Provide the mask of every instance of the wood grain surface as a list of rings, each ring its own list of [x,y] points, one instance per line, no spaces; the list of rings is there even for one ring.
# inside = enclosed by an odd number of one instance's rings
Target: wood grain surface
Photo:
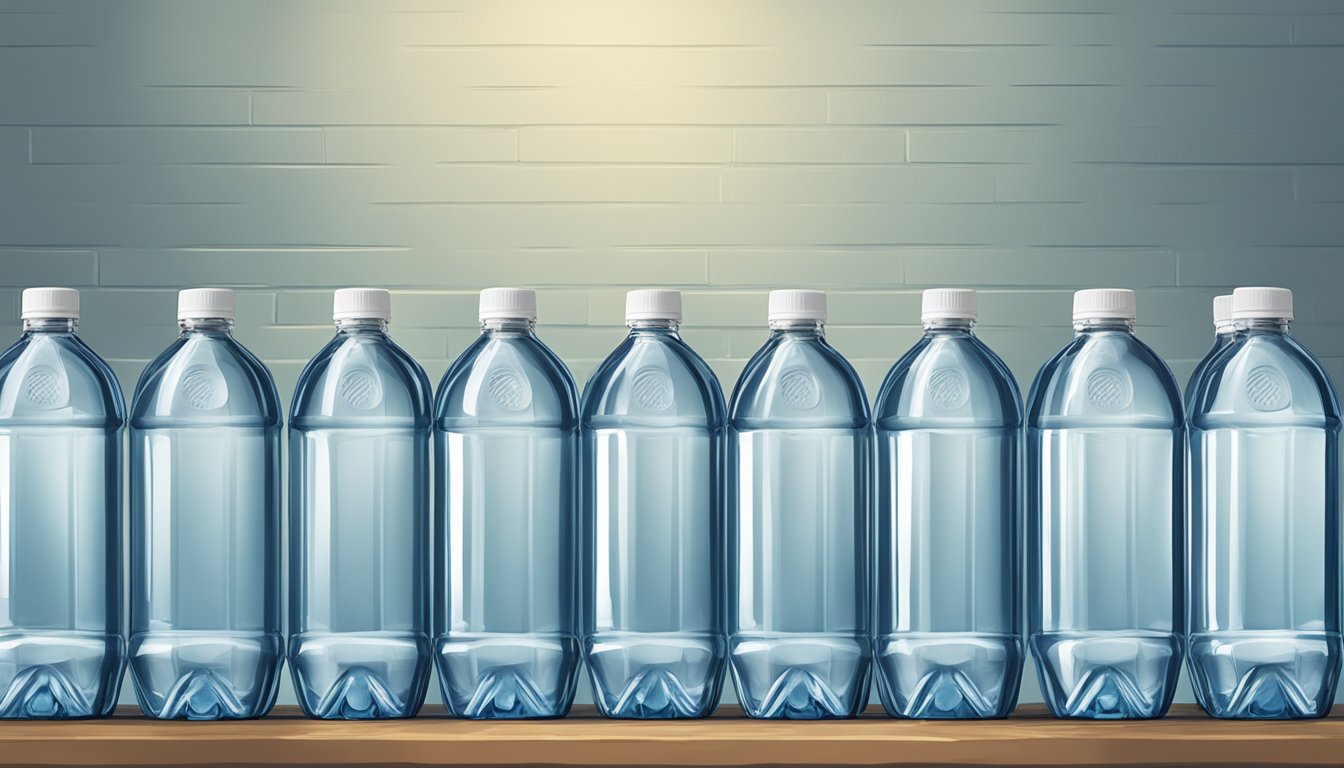
[[[1050,719],[1037,707],[1026,707],[1009,720],[982,722],[918,722],[890,720],[875,709],[857,720],[822,722],[750,721],[731,708],[708,720],[675,722],[607,721],[585,708],[559,721],[476,722],[452,720],[431,709],[416,719],[385,722],[322,722],[303,719],[295,709],[282,707],[262,720],[206,723],[160,722],[143,719],[131,708],[108,720],[73,722],[0,722],[0,765],[349,766],[507,765],[684,766],[776,765],[917,766],[981,765],[1006,766],[1339,765],[1344,762],[1344,716],[1315,721],[1254,723],[1210,720],[1192,706],[1177,707],[1164,720],[1141,722],[1072,722]]]

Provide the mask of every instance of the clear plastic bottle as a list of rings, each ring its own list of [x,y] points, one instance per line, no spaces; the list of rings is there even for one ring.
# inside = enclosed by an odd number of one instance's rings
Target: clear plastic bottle
[[[264,716],[274,702],[283,654],[280,626],[280,489],[279,436],[282,417],[275,385],[266,367],[233,338],[234,295],[227,289],[190,289],[179,293],[178,316],[182,334],[142,374],[133,401],[131,423],[132,579],[130,661],[140,707],[149,716],[164,719],[234,719]]]
[[[1220,351],[1233,343],[1235,327],[1232,317],[1232,294],[1215,296],[1212,303],[1215,331],[1215,340],[1209,351],[1197,365],[1187,383],[1186,396],[1187,413],[1193,405],[1193,395],[1211,362]]]
[[[1279,288],[1237,288],[1233,295],[1233,314],[1237,327],[1234,342],[1215,356],[1193,394],[1190,418],[1191,488],[1190,673],[1197,700],[1211,716],[1254,719],[1323,717],[1331,710],[1341,663],[1339,600],[1339,405],[1334,387],[1317,360],[1288,333],[1293,316],[1291,291]]]
[[[1019,602],[1021,399],[1015,379],[1000,358],[975,336],[976,291],[947,289],[923,292],[923,338],[893,366],[878,396],[874,414],[877,460],[877,584],[875,658],[879,692],[889,715],[910,718],[994,718],[1006,716],[1015,708],[1024,654]]]
[[[1028,433],[1030,646],[1036,659],[1042,694],[1057,717],[1104,719],[1161,717],[1170,706],[1184,649],[1182,595],[1183,414],[1180,391],[1167,365],[1134,335],[1135,304],[1133,291],[1114,289],[1078,291],[1074,299],[1075,338],[1044,366],[1034,382],[1027,410]]]
[[[22,293],[23,336],[0,356],[0,718],[56,719],[108,716],[116,703],[125,662],[122,616],[121,430],[126,420],[122,393],[113,372],[76,334],[79,317],[79,291],[65,288],[31,288]]]
[[[670,290],[630,291],[625,309],[630,335],[597,369],[585,389],[582,411],[584,462],[584,649],[599,712],[611,718],[700,718],[713,712],[720,694],[726,650],[723,615],[723,525],[722,480],[726,410],[719,383],[704,361],[677,335],[682,316],[680,292]]]
[[[729,411],[729,655],[741,703],[749,717],[811,719],[853,717],[867,702],[872,629],[869,622],[870,413],[863,387],[851,365],[825,340],[826,298],[821,291],[787,290],[770,293],[770,338],[748,363],[733,394]]]
[[[469,718],[551,718],[564,716],[572,703],[580,661],[577,609],[577,502],[578,408],[575,383],[563,363],[535,334],[536,300],[532,290],[496,288],[480,293],[481,336],[452,364],[438,388],[435,405],[435,569],[434,652],[445,702],[451,716]]]
[[[391,299],[385,289],[351,288],[334,292],[335,336],[306,367],[298,383],[290,414],[290,628],[288,659],[300,705],[309,717],[333,719],[370,719],[414,717],[424,699],[430,665],[428,625],[430,385],[422,367],[387,335]]]

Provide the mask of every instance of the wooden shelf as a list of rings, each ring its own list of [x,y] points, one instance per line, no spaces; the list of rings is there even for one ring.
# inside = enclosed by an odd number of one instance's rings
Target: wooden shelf
[[[0,722],[0,765],[349,766],[505,765],[690,766],[769,765],[927,766],[1110,765],[1159,766],[1340,765],[1344,760],[1344,716],[1315,721],[1254,723],[1210,720],[1192,706],[1179,706],[1164,720],[1143,722],[1070,722],[1051,719],[1038,707],[1028,706],[1010,720],[983,722],[913,722],[888,719],[875,708],[858,720],[821,722],[750,721],[732,708],[709,720],[674,722],[606,721],[587,708],[577,708],[572,717],[557,721],[478,722],[450,720],[434,709],[413,720],[384,722],[319,722],[303,719],[294,707],[281,707],[262,720],[208,723],[159,722],[143,719],[131,708],[108,720],[75,722]]]

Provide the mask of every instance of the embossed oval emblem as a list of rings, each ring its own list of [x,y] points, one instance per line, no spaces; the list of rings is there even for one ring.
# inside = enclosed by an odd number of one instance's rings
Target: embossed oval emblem
[[[381,385],[377,376],[367,368],[355,367],[344,372],[340,378],[337,387],[337,391],[352,407],[362,410],[367,410],[373,408],[379,404],[382,398]]]
[[[495,403],[506,410],[520,410],[526,407],[530,401],[530,391],[520,373],[510,368],[502,368],[491,372],[487,382],[487,387],[490,394]]]
[[[227,400],[227,387],[219,371],[205,366],[197,366],[190,369],[183,375],[180,386],[180,396],[187,405],[200,410],[211,410],[221,407]]]
[[[969,385],[964,375],[961,371],[951,368],[936,369],[929,378],[928,387],[929,398],[933,404],[944,410],[950,410],[959,408],[965,405],[969,398]]]
[[[1263,411],[1275,411],[1285,409],[1290,403],[1290,388],[1281,371],[1271,366],[1258,366],[1250,371],[1246,380],[1246,394],[1249,402],[1256,408]]]
[[[27,374],[25,394],[30,403],[37,407],[46,409],[60,406],[66,399],[66,385],[64,379],[53,369],[48,366],[42,365],[34,368]]]
[[[1132,391],[1127,377],[1114,369],[1106,368],[1101,368],[1092,372],[1087,378],[1087,394],[1091,403],[1097,407],[1108,410],[1119,410],[1129,405],[1132,397]]]
[[[819,385],[811,372],[801,368],[795,368],[786,371],[781,375],[779,383],[779,392],[784,401],[798,409],[809,409],[815,407],[818,403],[820,398]]]
[[[637,372],[633,379],[632,387],[635,400],[643,407],[650,410],[664,410],[670,407],[674,401],[674,394],[673,383],[665,371],[655,368],[649,368]]]

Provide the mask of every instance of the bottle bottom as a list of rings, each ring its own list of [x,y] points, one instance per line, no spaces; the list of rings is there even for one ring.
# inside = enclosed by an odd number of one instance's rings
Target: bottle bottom
[[[207,720],[256,718],[265,715],[274,703],[282,658],[282,641],[279,633],[243,632],[216,632],[177,630],[138,633],[131,638],[130,664],[140,707],[146,716],[161,719]]]
[[[115,706],[125,663],[125,645],[118,635],[81,631],[21,630],[0,632],[0,719],[80,719],[108,716]]]
[[[918,719],[951,719],[1002,718],[1008,716],[1016,705],[1024,650],[1019,636],[997,633],[948,633],[898,633],[878,638],[874,661],[879,693],[887,713],[894,717]]]
[[[308,717],[322,719],[385,719],[413,717],[420,709],[426,692],[429,666],[429,642],[425,634],[388,632],[309,632],[290,636],[287,656],[299,704]]]
[[[1040,633],[1031,636],[1030,645],[1036,660],[1042,694],[1053,715],[1062,718],[1097,719],[1150,719],[1164,716],[1170,705],[1179,672],[1183,640],[1176,634],[1136,630]]]
[[[718,706],[727,644],[723,636],[709,633],[656,633],[604,631],[587,638],[585,653],[597,707],[603,716],[621,719],[673,719],[706,717]]]
[[[869,687],[870,640],[851,633],[737,633],[729,638],[729,659],[741,703],[748,717],[767,719],[831,719],[855,717],[866,704]]]
[[[453,633],[436,638],[434,652],[444,701],[451,717],[473,719],[541,719],[565,717],[574,697],[580,658],[579,642],[575,636],[550,633]]]
[[[1247,631],[1195,633],[1190,638],[1190,667],[1192,684],[1201,707],[1212,717],[1243,719],[1306,719],[1322,717],[1329,713],[1334,700],[1341,664],[1341,634],[1333,632]]]

